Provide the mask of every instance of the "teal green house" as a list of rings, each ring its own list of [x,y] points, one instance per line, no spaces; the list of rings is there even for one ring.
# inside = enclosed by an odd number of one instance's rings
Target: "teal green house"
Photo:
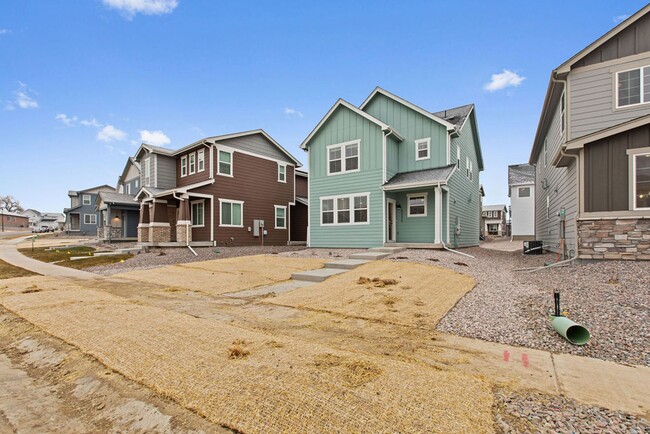
[[[475,246],[479,243],[480,209],[479,173],[484,170],[474,104],[431,113],[379,87],[358,107],[339,99],[300,146],[308,152],[309,182],[309,204],[308,245],[312,247],[369,247],[392,246],[442,248]]]

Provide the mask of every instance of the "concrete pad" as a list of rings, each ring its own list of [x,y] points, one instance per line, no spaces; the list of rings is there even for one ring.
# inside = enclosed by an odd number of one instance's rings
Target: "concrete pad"
[[[401,252],[407,249],[403,247],[381,247],[379,248],[372,248],[367,251],[372,252],[379,252],[388,253],[392,254]]]
[[[294,280],[285,282],[273,285],[264,286],[257,288],[235,292],[220,294],[225,297],[240,298],[258,297],[273,294],[277,294],[294,290],[295,289],[302,288],[313,284],[316,282],[300,280]]]
[[[366,260],[356,259],[347,259],[343,260],[329,262],[324,264],[325,268],[346,269],[346,270],[353,269],[359,266],[368,262],[370,262]]]
[[[369,261],[382,259],[392,254],[393,253],[368,251],[366,252],[356,253],[349,256],[349,259],[356,259],[369,260]]]
[[[116,256],[121,255],[124,253],[117,251],[113,251],[109,252],[104,252],[94,253],[94,256],[98,257],[105,256]]]
[[[346,269],[324,268],[319,269],[301,272],[291,274],[293,280],[298,280],[314,282],[321,282],[332,276],[346,272]]]
[[[555,354],[553,357],[561,391],[564,395],[585,403],[597,405],[612,409],[620,410],[650,417],[650,368],[643,366],[627,366],[597,359],[561,354]]]

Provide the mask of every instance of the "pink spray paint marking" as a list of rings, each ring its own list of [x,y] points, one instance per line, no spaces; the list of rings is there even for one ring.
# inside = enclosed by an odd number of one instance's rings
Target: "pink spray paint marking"
[[[524,353],[522,355],[522,361],[525,368],[528,368],[529,364],[529,360],[527,355],[528,354]]]
[[[505,362],[508,362],[510,357],[510,355],[509,351],[505,350],[503,353],[503,358]]]

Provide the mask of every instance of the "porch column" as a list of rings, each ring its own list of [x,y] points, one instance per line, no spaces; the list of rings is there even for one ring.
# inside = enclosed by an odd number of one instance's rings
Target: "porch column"
[[[435,207],[434,222],[435,227],[434,236],[434,244],[441,244],[442,232],[442,195],[441,186],[434,187],[434,209]]]
[[[176,224],[176,241],[182,243],[189,245],[192,241],[191,218],[189,206],[189,197],[187,198],[181,198],[178,209],[178,218]]]
[[[143,202],[140,207],[140,211],[138,229],[138,243],[144,243],[149,242],[149,231],[150,213],[150,209],[149,204]]]
[[[151,220],[152,220],[149,224],[149,242],[153,243],[170,242],[171,240],[170,226],[166,200],[154,199],[152,205],[153,210]]]

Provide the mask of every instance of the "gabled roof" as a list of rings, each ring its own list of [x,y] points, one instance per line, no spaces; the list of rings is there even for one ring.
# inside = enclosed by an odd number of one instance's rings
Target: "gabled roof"
[[[301,170],[296,169],[295,171],[295,175],[300,176],[307,178],[308,178],[309,175],[308,172]]]
[[[528,164],[519,164],[517,165],[512,165],[508,166],[508,185],[531,184],[535,184],[535,166]]]
[[[302,149],[306,149],[307,144],[332,115],[339,107],[344,107],[352,111],[356,114],[366,119],[380,127],[384,131],[392,131],[393,133],[400,141],[403,140],[402,136],[395,130],[387,124],[374,117],[342,99],[338,99],[328,112],[307,137],[300,146]]]
[[[78,196],[78,194],[91,191],[94,190],[103,189],[107,189],[115,192],[115,188],[109,185],[103,184],[105,185],[101,185],[94,187],[76,191],[71,190],[68,192],[68,196],[75,197],[73,196]]]
[[[150,198],[156,197],[159,194],[165,191],[165,189],[150,187],[141,187],[141,188],[138,192],[134,197],[137,201],[142,195],[142,193],[144,193]]]
[[[19,213],[13,212],[9,212],[4,210],[0,212],[1,215],[8,216],[25,218],[29,218]]]
[[[482,207],[482,211],[501,211],[505,209],[507,212],[507,208],[506,205],[502,204],[500,205],[487,205]]]
[[[421,187],[447,183],[455,168],[455,164],[451,164],[444,167],[407,172],[402,172],[397,174],[382,186],[384,190],[396,190],[400,189]]]
[[[105,203],[111,204],[128,205],[139,206],[138,201],[134,197],[130,195],[112,192],[100,192],[97,201],[101,201]]]
[[[139,160],[141,152],[145,151],[150,153],[159,154],[167,156],[173,156],[173,150],[166,148],[151,145],[144,143],[142,143],[134,155],[134,160]]]
[[[135,166],[138,170],[139,171],[141,170],[140,165],[133,157],[128,157],[127,162],[126,162],[123,170],[122,173],[118,179],[118,183],[121,182],[125,181],[125,178],[131,166]]]
[[[381,94],[400,103],[401,104],[409,108],[434,121],[439,123],[444,126],[449,130],[453,130],[455,127],[453,124],[439,117],[432,113],[427,111],[416,105],[378,86],[373,91],[360,106],[360,109],[363,110],[366,105],[378,94]]]

